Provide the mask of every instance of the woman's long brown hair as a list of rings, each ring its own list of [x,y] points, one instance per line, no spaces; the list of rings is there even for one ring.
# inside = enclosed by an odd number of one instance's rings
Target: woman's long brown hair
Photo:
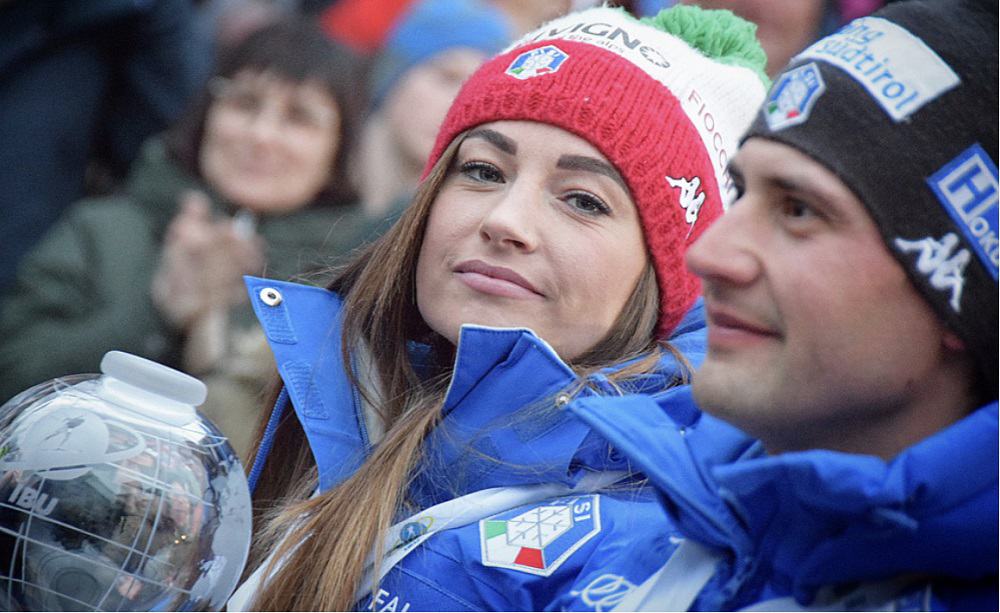
[[[420,463],[423,441],[438,421],[450,375],[453,349],[425,325],[416,307],[415,270],[430,209],[461,142],[461,136],[450,145],[418,190],[413,203],[393,228],[346,267],[328,287],[345,297],[343,330],[344,364],[352,348],[367,347],[382,384],[378,395],[361,387],[357,373],[349,373],[353,381],[376,407],[386,427],[386,434],[368,459],[350,478],[321,495],[304,500],[316,485],[315,467],[302,429],[292,411],[287,411],[254,495],[256,509],[276,507],[256,536],[256,561],[273,552],[261,588],[251,606],[258,610],[352,610],[369,554],[375,549],[376,568],[382,557],[382,537],[399,515],[414,468]],[[682,357],[669,346],[654,339],[659,305],[655,272],[648,265],[608,335],[572,365],[582,379],[588,372],[635,357],[644,357],[612,377],[620,381],[655,369],[662,351],[670,351],[684,363]],[[414,339],[436,346],[439,360],[445,366],[438,375],[420,379],[408,359],[407,342]]]

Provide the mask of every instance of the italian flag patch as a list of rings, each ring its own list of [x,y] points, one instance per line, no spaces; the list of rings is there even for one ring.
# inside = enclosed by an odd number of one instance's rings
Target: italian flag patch
[[[599,495],[587,495],[561,498],[543,502],[535,506],[521,507],[495,515],[480,521],[480,534],[483,565],[511,569],[547,577],[576,551],[600,531]]]

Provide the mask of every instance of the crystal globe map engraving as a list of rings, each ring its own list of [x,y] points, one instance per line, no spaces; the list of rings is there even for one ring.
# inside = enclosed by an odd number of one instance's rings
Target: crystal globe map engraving
[[[0,408],[0,610],[186,610],[221,609],[240,576],[249,546],[251,513],[249,495],[242,467],[225,437],[207,420],[192,410],[177,412],[170,399],[136,390],[129,396],[119,393],[129,385],[119,385],[111,395],[106,376],[83,375],[56,379],[18,395]]]

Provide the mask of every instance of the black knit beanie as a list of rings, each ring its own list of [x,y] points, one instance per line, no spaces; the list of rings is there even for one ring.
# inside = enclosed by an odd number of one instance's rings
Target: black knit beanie
[[[978,363],[985,398],[997,398],[998,352],[998,136],[998,17],[996,0],[910,0],[891,4],[870,17],[860,18],[801,52],[775,81],[767,99],[744,139],[758,136],[794,147],[834,172],[867,207],[888,247],[947,326],[962,338]]]

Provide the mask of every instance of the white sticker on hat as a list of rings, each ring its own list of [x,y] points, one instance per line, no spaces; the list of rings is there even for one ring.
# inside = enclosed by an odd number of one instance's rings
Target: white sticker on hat
[[[807,120],[813,107],[826,88],[820,69],[814,61],[784,72],[774,84],[761,110],[771,130],[777,131],[790,126],[801,124]]]
[[[517,56],[507,69],[506,74],[522,80],[549,74],[556,72],[569,56],[559,48],[553,45],[546,46],[527,51]]]
[[[796,57],[824,61],[840,68],[861,84],[896,122],[901,121],[932,100],[959,84],[960,79],[944,61],[920,39],[901,27],[882,18],[864,17],[853,21],[836,33],[821,40],[804,50]]]
[[[723,64],[706,56],[680,38],[635,19],[620,9],[605,6],[571,13],[550,22],[511,44],[503,53],[507,53],[526,45],[548,41],[558,45],[562,42],[582,43],[603,49],[625,60],[667,88],[680,102],[685,115],[689,118],[713,164],[714,176],[703,175],[704,181],[715,181],[725,208],[736,193],[727,169],[730,156],[738,147],[739,137],[745,132],[766,92],[765,86],[754,71],[741,66]]]
[[[964,151],[926,180],[949,214],[957,224],[994,280],[997,280],[1000,266],[1000,184],[997,167],[988,154],[978,143]]]

